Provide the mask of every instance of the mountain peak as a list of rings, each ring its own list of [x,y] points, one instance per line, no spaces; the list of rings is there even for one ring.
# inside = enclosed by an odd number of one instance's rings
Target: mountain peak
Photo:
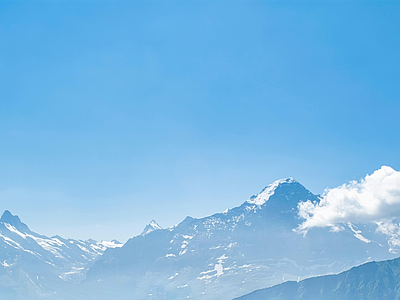
[[[12,215],[12,214],[9,210],[5,210],[0,220],[0,222],[6,223],[9,224],[19,230],[19,231],[24,232],[30,231],[27,225],[23,223],[17,215]]]
[[[14,217],[9,210],[5,210],[2,216],[1,217],[0,221],[5,221],[11,219],[13,217]]]
[[[156,222],[153,218],[149,224],[150,225],[154,227],[157,227],[158,229],[162,229],[161,228],[157,222]]]
[[[144,236],[148,234],[153,231],[157,230],[161,230],[162,228],[154,219],[153,220],[152,219],[148,225],[147,224],[143,231],[143,232],[139,235]]]
[[[250,204],[254,204],[260,206],[266,203],[269,199],[275,192],[276,189],[283,184],[285,184],[296,183],[297,181],[290,177],[289,178],[285,178],[277,180],[267,186],[258,194],[251,197],[246,202]]]

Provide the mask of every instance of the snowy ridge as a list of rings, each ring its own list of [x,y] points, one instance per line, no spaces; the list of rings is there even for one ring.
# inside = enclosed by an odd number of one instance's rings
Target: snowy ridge
[[[256,289],[281,283],[288,280],[296,281],[312,276],[338,272],[371,259],[392,257],[386,242],[377,235],[375,229],[356,224],[349,224],[343,231],[331,232],[327,229],[312,231],[305,237],[293,231],[301,221],[298,215],[298,202],[319,201],[318,197],[292,178],[286,178],[274,182],[239,206],[202,218],[187,217],[180,223],[166,230],[161,230],[156,226],[149,224],[147,228],[157,230],[157,234],[148,234],[144,231],[145,239],[141,236],[133,237],[120,249],[110,249],[88,270],[86,282],[95,287],[98,282],[102,289],[109,284],[111,293],[99,294],[92,290],[98,300],[118,299],[125,300],[128,296],[138,300],[152,299],[156,300],[167,299],[183,300],[189,298],[209,300],[231,299]],[[120,297],[115,297],[115,289],[120,293]],[[119,285],[122,280],[125,285]]]
[[[144,229],[140,235],[143,236],[144,236],[156,230],[160,230],[163,228],[153,219]]]
[[[100,244],[106,248],[119,248],[123,246],[123,244],[116,240],[111,240],[113,241],[101,241]]]
[[[290,177],[291,178],[286,178],[274,181],[273,183],[267,186],[257,195],[253,196],[249,199],[246,202],[250,204],[254,204],[260,206],[266,203],[275,192],[275,191],[281,184],[288,183],[294,183],[295,181],[294,179]]]
[[[4,290],[10,289],[14,290],[23,291],[24,299],[43,299],[41,297],[46,294],[56,293],[61,286],[79,283],[85,278],[88,264],[96,259],[103,254],[106,249],[120,247],[123,245],[115,240],[110,242],[106,241],[98,242],[92,239],[84,240],[65,239],[59,236],[49,237],[38,234],[30,230],[26,224],[22,223],[18,216],[13,216],[10,211],[5,211],[0,220],[0,270],[3,279],[0,283],[0,288]],[[0,299],[4,298],[0,291]],[[7,296],[5,299],[14,299]]]
[[[20,249],[26,252],[30,252],[39,257],[44,255],[40,253],[44,250],[53,255],[55,257],[64,260],[68,260],[70,256],[69,252],[78,250],[83,253],[78,254],[86,260],[91,260],[99,256],[108,248],[113,248],[120,247],[123,245],[117,241],[104,241],[98,242],[94,240],[76,240],[70,239],[66,240],[60,237],[51,237],[51,238],[41,235],[39,235],[29,230],[28,232],[21,232],[15,227],[7,223],[0,222],[1,225],[0,230],[0,237],[9,245],[16,249]],[[31,251],[24,248],[33,248],[37,251]],[[40,246],[39,250],[36,246]]]
[[[46,299],[51,300],[125,300],[129,298],[137,300],[188,299],[210,300],[231,299],[257,289],[291,280],[296,281],[312,276],[338,272],[366,261],[389,258],[394,257],[389,248],[388,241],[373,227],[357,223],[344,225],[342,230],[335,232],[324,229],[310,231],[306,237],[293,231],[301,221],[298,215],[298,202],[319,201],[318,197],[292,178],[277,180],[266,187],[258,194],[238,206],[225,211],[201,218],[188,217],[175,226],[164,230],[153,219],[146,227],[141,235],[132,237],[123,245],[117,241],[106,242],[86,241],[67,239],[57,236],[50,238],[34,233],[16,217],[8,213],[0,222],[0,250],[0,271],[10,283],[8,288],[14,291],[25,289],[23,299],[32,300]],[[5,296],[0,289],[0,299],[21,300]],[[24,297],[34,292],[35,297]],[[52,297],[41,298],[46,293]],[[76,297],[70,296],[76,290]]]

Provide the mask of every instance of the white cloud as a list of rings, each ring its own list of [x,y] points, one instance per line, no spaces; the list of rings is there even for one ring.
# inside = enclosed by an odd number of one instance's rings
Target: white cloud
[[[308,201],[299,204],[299,216],[306,220],[295,230],[305,234],[310,228],[317,227],[331,227],[335,232],[341,228],[340,224],[345,224],[349,222],[356,223],[358,222],[363,223],[373,222],[378,224],[378,229],[383,233],[390,235],[390,232],[397,232],[390,221],[400,217],[400,172],[396,171],[388,166],[383,166],[372,174],[367,176],[359,182],[355,181],[333,189],[329,189],[325,191],[319,203]]]
[[[397,248],[399,248],[400,246],[400,229],[399,224],[395,223],[390,220],[389,221],[383,222],[377,222],[378,227],[377,231],[390,237],[388,239],[388,244],[390,247],[389,252],[396,253],[397,253]]]

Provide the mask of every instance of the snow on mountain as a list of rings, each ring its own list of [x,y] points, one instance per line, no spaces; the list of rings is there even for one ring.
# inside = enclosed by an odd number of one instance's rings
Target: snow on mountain
[[[296,280],[316,275],[339,272],[357,264],[374,259],[382,259],[395,257],[390,252],[385,237],[376,233],[376,229],[363,224],[349,224],[339,232],[331,232],[327,229],[320,228],[309,232],[305,237],[293,231],[301,222],[298,216],[298,203],[308,201],[319,201],[318,197],[292,178],[287,178],[272,183],[238,207],[200,219],[188,217],[178,225],[167,229],[160,229],[132,238],[121,248],[107,250],[104,254],[89,270],[83,285],[96,291],[99,281],[103,289],[102,295],[96,294],[97,299],[126,299],[127,295],[136,299],[185,299],[190,298],[211,300],[216,299],[230,299],[263,287],[271,286],[287,280]],[[111,294],[104,292],[113,290]]]
[[[80,282],[85,276],[87,270],[87,266],[104,253],[105,249],[122,246],[120,243],[112,242],[99,242],[92,240],[81,240],[65,239],[59,236],[49,237],[35,233],[16,216],[12,215],[10,211],[6,210],[3,214],[0,220],[0,296],[6,290],[11,300],[13,294],[16,298],[21,293],[27,299],[45,298],[53,294],[58,290],[66,287],[69,283],[76,282]]]
[[[108,248],[119,248],[123,246],[124,245],[120,242],[116,240],[111,240],[113,241],[102,241],[99,243],[107,249]]]
[[[282,179],[278,180],[267,186],[257,195],[252,196],[251,198],[247,200],[247,203],[251,204],[255,204],[259,206],[263,205],[267,201],[268,201],[271,196],[275,193],[275,191],[281,184],[286,183],[293,183],[295,179],[291,178],[285,178],[287,179]]]
[[[316,228],[303,235],[294,231],[302,221],[298,215],[298,203],[309,201],[316,203],[320,199],[292,178],[277,180],[237,207],[200,219],[188,217],[172,228],[162,229],[153,219],[145,228],[142,234],[129,239],[124,245],[116,241],[106,242],[84,241],[43,236],[33,232],[15,216],[6,210],[0,222],[0,298],[32,300],[40,299],[57,300],[94,300],[201,299],[208,300],[231,299],[261,288],[268,287],[289,280],[299,280],[313,276],[340,272],[354,266],[368,261],[394,258],[393,245],[388,243],[387,236],[379,232],[374,224],[347,223],[334,233],[327,228]]]
[[[156,230],[160,230],[163,228],[153,219],[144,229],[140,235],[143,236],[144,236]]]

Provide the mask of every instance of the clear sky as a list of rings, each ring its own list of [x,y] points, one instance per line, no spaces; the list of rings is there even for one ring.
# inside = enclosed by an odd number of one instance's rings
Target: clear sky
[[[400,17],[400,2],[332,1],[209,1],[205,0],[177,1],[4,1],[0,3],[0,210],[9,209],[37,232],[48,235],[58,234],[65,237],[125,240],[139,233],[152,218],[165,228],[178,223],[186,216],[201,217],[238,205],[276,179],[292,176],[315,193],[364,176],[385,165],[400,170]]]

